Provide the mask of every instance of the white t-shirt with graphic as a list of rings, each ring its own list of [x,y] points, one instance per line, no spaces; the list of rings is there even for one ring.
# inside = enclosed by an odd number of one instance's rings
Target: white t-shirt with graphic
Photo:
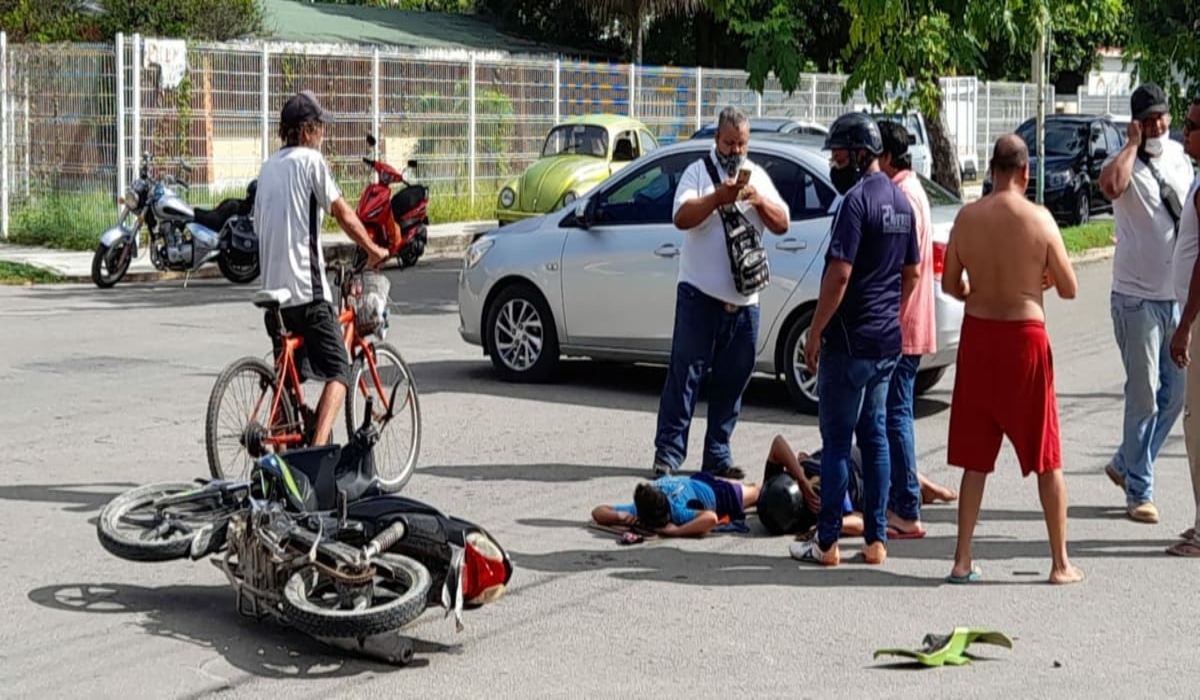
[[[259,174],[253,217],[258,236],[264,290],[287,289],[293,296],[283,307],[299,306],[317,300],[333,301],[325,271],[325,260],[321,243],[320,232],[325,215],[342,195],[325,160],[319,151],[306,147],[284,147],[272,155],[263,165]]]

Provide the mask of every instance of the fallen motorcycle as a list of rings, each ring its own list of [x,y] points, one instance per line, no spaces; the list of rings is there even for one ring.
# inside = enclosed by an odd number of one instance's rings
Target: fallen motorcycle
[[[257,182],[248,183],[245,198],[225,198],[213,210],[191,206],[179,191],[190,189],[186,180],[169,175],[158,178],[151,173],[151,154],[144,153],[138,177],[121,197],[122,211],[116,226],[102,233],[93,257],[91,275],[96,287],[111,288],[125,276],[133,259],[138,257],[139,233],[144,225],[148,235],[150,260],[155,269],[190,273],[215,260],[224,278],[236,284],[248,284],[260,275],[258,241],[252,218]],[[187,164],[181,164],[181,171],[188,172]]]
[[[211,560],[226,576],[236,592],[238,612],[259,619],[269,617],[328,644],[402,664],[412,660],[413,642],[397,632],[431,607],[441,606],[462,631],[462,610],[478,608],[502,596],[514,570],[508,554],[485,529],[414,499],[385,494],[376,489],[373,450],[378,434],[369,399],[363,423],[346,445],[321,446],[268,455],[255,462],[248,481],[199,480],[195,483],[162,483],[143,486],[119,495],[104,507],[96,523],[100,544],[110,553],[131,561],[163,561],[219,555]],[[398,382],[388,405],[395,406]]]

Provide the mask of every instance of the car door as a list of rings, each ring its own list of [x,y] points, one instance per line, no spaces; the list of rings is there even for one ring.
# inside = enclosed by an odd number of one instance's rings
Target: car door
[[[701,156],[699,150],[647,159],[630,166],[594,196],[590,228],[573,228],[567,235],[563,250],[561,276],[567,343],[574,347],[601,348],[648,356],[668,355],[673,329],[678,263],[683,233],[674,227],[672,219],[675,190],[683,171]]]
[[[836,192],[799,162],[781,155],[750,152],[750,158],[768,172],[781,196],[790,206],[790,221],[787,233],[780,236],[765,231],[763,244],[768,253],[771,276],[770,284],[760,295],[760,347],[768,343],[770,334],[764,331],[776,322],[789,305],[789,300],[802,284],[817,258],[823,254],[831,220],[830,210],[836,198]]]

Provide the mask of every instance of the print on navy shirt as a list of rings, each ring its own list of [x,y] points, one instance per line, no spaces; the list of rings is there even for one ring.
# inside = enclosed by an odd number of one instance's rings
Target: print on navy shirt
[[[914,213],[906,196],[883,172],[866,174],[845,196],[834,218],[829,246],[826,255],[826,270],[830,260],[841,260],[851,264],[852,270],[843,299],[826,329],[823,337],[824,343],[832,349],[863,358],[888,358],[900,355],[902,347],[899,315],[902,293],[902,267],[919,263],[919,255]]]

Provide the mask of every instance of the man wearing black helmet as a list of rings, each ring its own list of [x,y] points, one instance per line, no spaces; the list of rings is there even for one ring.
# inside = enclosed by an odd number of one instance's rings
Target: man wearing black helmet
[[[838,544],[842,526],[843,498],[849,478],[849,459],[854,437],[862,453],[865,562],[880,565],[886,558],[888,488],[890,484],[890,456],[885,424],[888,384],[902,350],[900,310],[917,285],[919,260],[914,213],[906,195],[880,169],[878,158],[884,149],[878,125],[865,113],[842,114],[832,125],[824,147],[832,152],[830,178],[844,196],[834,218],[820,293],[805,348],[806,365],[818,376],[819,423],[823,446],[821,464],[821,509],[817,536],[798,555],[802,562],[834,567],[841,562]]]

